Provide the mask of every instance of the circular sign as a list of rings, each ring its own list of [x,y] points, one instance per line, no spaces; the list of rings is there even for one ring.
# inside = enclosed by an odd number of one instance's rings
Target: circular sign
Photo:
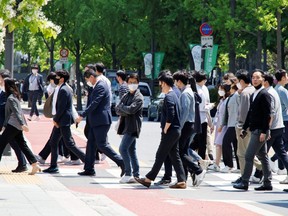
[[[63,58],[67,58],[69,54],[69,50],[65,48],[64,48],[60,50],[60,56]]]
[[[200,32],[202,36],[208,36],[212,35],[213,31],[211,26],[207,23],[203,23],[200,27]]]

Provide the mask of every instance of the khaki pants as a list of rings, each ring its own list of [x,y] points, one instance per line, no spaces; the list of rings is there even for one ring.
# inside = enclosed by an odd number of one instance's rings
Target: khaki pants
[[[243,140],[240,136],[241,130],[243,130],[236,127],[235,129],[236,131],[237,143],[238,147],[237,151],[237,155],[239,159],[239,160],[241,175],[243,175],[245,166],[245,156],[246,152],[251,136],[251,132],[249,131],[247,131],[247,134],[245,138]],[[262,170],[262,166],[259,160],[255,157],[253,162],[255,166],[258,170]]]

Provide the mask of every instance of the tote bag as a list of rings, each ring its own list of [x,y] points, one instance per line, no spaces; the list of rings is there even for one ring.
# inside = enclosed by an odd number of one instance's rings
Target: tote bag
[[[43,113],[46,118],[51,118],[53,117],[52,112],[52,104],[54,92],[46,99],[45,105],[44,103]]]

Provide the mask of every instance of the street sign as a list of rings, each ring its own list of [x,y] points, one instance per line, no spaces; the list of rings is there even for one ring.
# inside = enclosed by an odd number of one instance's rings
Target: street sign
[[[200,27],[200,32],[202,36],[208,36],[212,35],[213,31],[212,27],[207,23],[203,23]]]
[[[67,63],[68,62],[69,50],[65,48],[62,48],[60,51],[60,62],[63,63]]]
[[[201,36],[201,45],[202,49],[209,49],[213,48],[213,36]]]

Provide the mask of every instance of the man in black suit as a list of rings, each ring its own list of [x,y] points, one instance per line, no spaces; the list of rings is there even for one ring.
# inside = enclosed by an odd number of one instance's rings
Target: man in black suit
[[[9,70],[5,69],[1,69],[3,70],[0,70],[0,131],[2,131],[3,126],[5,118],[5,107],[7,99],[4,86],[4,79],[10,77],[10,73]],[[25,158],[24,155],[19,147],[19,145],[13,141],[9,143],[12,148],[15,152],[16,156],[18,160],[18,165],[16,169],[12,170],[12,172],[23,172],[29,169],[27,167],[26,165],[27,163]]]
[[[32,65],[31,70],[32,68],[32,73],[31,73],[26,77],[24,81],[23,92],[28,92],[28,101],[30,101],[31,105],[31,109],[29,117],[27,118],[30,122],[31,121],[34,114],[36,115],[36,119],[34,120],[39,120],[39,112],[37,106],[37,100],[41,97],[42,97],[44,89],[43,83],[43,79],[42,75],[38,73],[38,69],[39,69],[38,65],[34,64],[36,65]]]
[[[86,152],[86,156],[85,160],[84,171],[78,173],[79,175],[90,176],[95,175],[94,165],[96,148],[102,152],[109,158],[115,162],[121,169],[121,176],[123,176],[125,171],[124,163],[122,157],[113,150],[108,142],[107,135],[111,125],[112,121],[111,109],[110,100],[110,91],[109,87],[106,82],[101,79],[92,69],[90,69],[86,71],[85,70],[84,75],[85,79],[88,85],[94,87],[90,95],[90,103],[83,113],[81,114],[77,121],[79,124],[83,118],[83,117],[87,117],[90,128],[89,130],[88,137]]]
[[[51,153],[51,163],[49,168],[43,170],[43,172],[50,173],[55,173],[59,172],[57,164],[58,152],[58,143],[62,137],[64,143],[66,147],[78,157],[83,163],[85,160],[85,155],[75,144],[75,142],[72,136],[70,126],[74,123],[72,111],[72,92],[70,88],[66,83],[69,79],[69,73],[64,70],[60,70],[56,72],[56,77],[54,82],[57,86],[55,89],[53,97],[52,107],[53,123],[54,125],[52,133],[50,137]]]
[[[256,69],[252,74],[252,83],[256,90],[250,97],[250,107],[241,133],[241,137],[245,137],[246,129],[247,131],[248,127],[251,132],[251,136],[250,140],[245,156],[245,162],[246,160],[244,171],[242,175],[242,181],[238,183],[233,186],[234,188],[239,189],[248,190],[249,180],[251,174],[253,169],[253,160],[256,154],[260,161],[261,161],[264,178],[263,185],[254,189],[258,191],[272,190],[273,188],[271,183],[272,175],[267,152],[267,144],[266,142],[270,135],[269,127],[271,112],[271,96],[263,86],[264,78],[264,72],[260,70]]]

